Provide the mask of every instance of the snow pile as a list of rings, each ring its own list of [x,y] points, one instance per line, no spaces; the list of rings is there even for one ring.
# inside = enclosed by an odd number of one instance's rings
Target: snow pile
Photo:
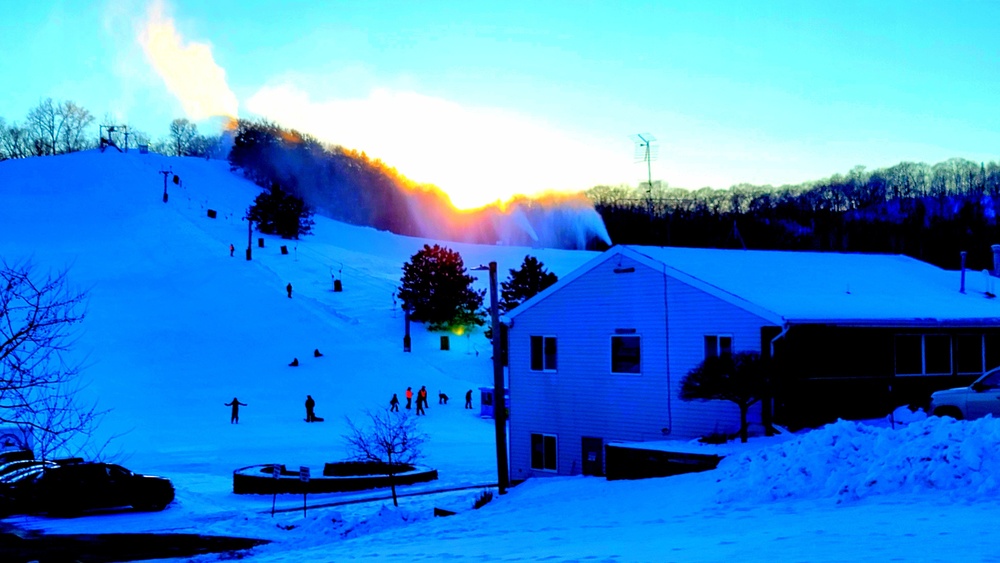
[[[743,500],[757,502],[788,498],[833,498],[838,503],[897,492],[950,491],[953,497],[971,499],[1000,492],[1000,429],[1000,420],[989,417],[971,421],[958,421],[945,417],[929,417],[895,429],[841,420],[777,445],[728,457],[721,462],[717,471],[720,486],[718,497],[720,502]]]

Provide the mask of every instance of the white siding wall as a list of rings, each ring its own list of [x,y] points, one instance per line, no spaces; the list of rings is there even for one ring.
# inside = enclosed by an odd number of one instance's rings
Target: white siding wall
[[[583,436],[613,441],[640,441],[696,437],[714,432],[735,432],[738,428],[738,409],[731,403],[717,401],[685,403],[677,399],[681,378],[704,358],[704,334],[732,334],[736,351],[759,350],[760,327],[768,323],[758,317],[670,277],[665,287],[663,273],[626,258],[611,258],[518,315],[509,333],[511,402],[510,441],[511,480],[551,474],[530,469],[530,434],[536,433],[557,435],[559,474],[580,474]],[[611,374],[611,338],[617,329],[633,329],[641,339],[641,374]],[[531,335],[557,337],[557,369],[554,373],[529,371]],[[670,331],[670,363],[667,372],[667,327]],[[614,273],[615,268],[635,268],[632,273]],[[671,314],[665,317],[665,303]]]

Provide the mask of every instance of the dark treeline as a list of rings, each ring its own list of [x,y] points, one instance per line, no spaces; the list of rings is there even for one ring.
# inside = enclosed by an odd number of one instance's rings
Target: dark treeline
[[[408,181],[378,160],[371,160],[363,153],[337,146],[324,145],[313,137],[264,121],[238,120],[229,157],[231,165],[261,187],[269,187],[275,183],[331,218],[355,224],[365,225],[406,235],[420,235],[419,229],[410,213],[407,195],[402,188]]]
[[[264,189],[275,184],[302,199],[319,214],[338,220],[411,236],[424,236],[456,241],[494,243],[501,239],[517,240],[515,235],[504,236],[510,221],[495,206],[473,211],[457,211],[443,192],[433,186],[415,183],[381,161],[369,158],[365,153],[339,146],[325,145],[308,135],[266,121],[240,120],[237,124],[229,157],[232,166]],[[527,243],[527,235],[522,233],[520,242]],[[530,209],[523,214],[531,217]]]
[[[953,159],[933,165],[905,162],[888,168],[868,170],[859,165],[848,173],[814,182],[777,188],[744,184],[725,189],[704,188],[696,191],[654,185],[652,189],[600,186],[587,191],[615,243],[669,246],[890,253],[908,255],[951,270],[960,267],[960,251],[968,251],[967,265],[973,269],[989,269],[994,265],[990,244],[1000,243],[996,214],[1000,201],[1000,163],[976,163],[962,159]]]

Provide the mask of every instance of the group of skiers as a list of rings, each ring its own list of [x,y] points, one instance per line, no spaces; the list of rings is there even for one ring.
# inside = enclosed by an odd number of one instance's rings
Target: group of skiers
[[[413,399],[416,395],[416,415],[426,415],[425,409],[429,408],[428,401],[428,393],[425,386],[422,386],[415,394],[412,387],[407,387],[405,394],[406,402],[405,407],[408,411],[413,408]],[[396,393],[393,393],[390,403],[390,411],[395,412],[399,412],[399,405],[400,401]],[[465,409],[472,409],[472,391],[471,389],[466,392],[465,401]],[[449,399],[447,394],[439,391],[438,396],[438,403],[446,406]]]

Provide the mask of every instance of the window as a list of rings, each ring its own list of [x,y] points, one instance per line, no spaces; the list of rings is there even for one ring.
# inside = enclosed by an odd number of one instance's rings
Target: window
[[[637,374],[641,373],[640,352],[640,336],[612,336],[611,341],[611,373],[618,373]]]
[[[555,435],[537,434],[532,433],[531,436],[531,468],[536,470],[549,471],[557,471],[557,440]]]
[[[556,337],[544,336],[530,336],[531,348],[530,369],[533,371],[555,371],[557,367],[557,344]]]
[[[950,335],[942,335],[929,334],[925,335],[897,335],[895,339],[895,359],[897,375],[947,375],[952,373],[952,340]]]
[[[983,335],[977,335],[964,334],[955,336],[955,352],[956,372],[959,374],[974,374],[984,372]]]
[[[727,354],[732,354],[732,335],[706,335],[704,338],[705,358],[718,357]]]

